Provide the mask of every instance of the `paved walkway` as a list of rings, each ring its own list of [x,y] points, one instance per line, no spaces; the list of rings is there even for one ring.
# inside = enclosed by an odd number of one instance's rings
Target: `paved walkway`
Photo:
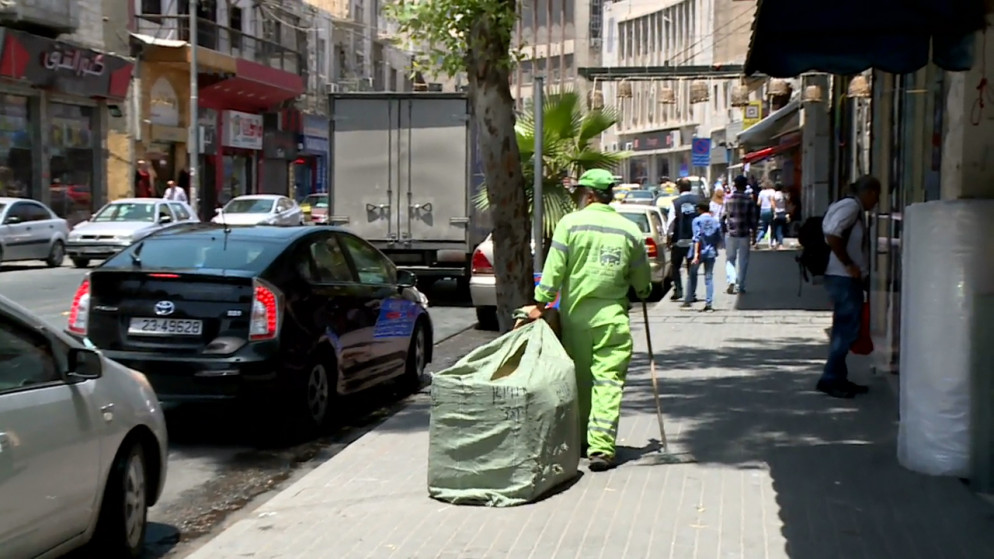
[[[872,385],[871,394],[849,401],[833,400],[811,391],[826,348],[827,312],[821,290],[807,286],[799,298],[792,252],[760,252],[752,256],[750,294],[737,298],[720,293],[714,314],[681,311],[669,300],[653,306],[651,320],[653,340],[661,373],[668,433],[679,451],[696,457],[696,463],[656,465],[657,433],[640,314],[635,322],[636,356],[625,397],[619,457],[626,462],[608,474],[584,474],[571,488],[536,504],[510,509],[455,507],[428,499],[426,489],[428,407],[425,394],[414,398],[411,405],[203,547],[194,558],[536,558],[703,558],[883,559],[994,558],[994,510],[954,479],[926,478],[901,469],[896,462],[896,397],[883,377],[856,378]]]

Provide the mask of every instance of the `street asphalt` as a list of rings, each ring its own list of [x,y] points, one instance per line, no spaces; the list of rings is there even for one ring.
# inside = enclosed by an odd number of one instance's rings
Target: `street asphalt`
[[[232,409],[219,407],[174,409],[168,412],[170,448],[168,477],[162,500],[149,511],[148,558],[168,555],[178,541],[192,539],[208,533],[225,517],[293,476],[295,471],[311,460],[337,451],[394,410],[398,394],[387,389],[355,403],[354,422],[320,439],[284,448],[263,448],[253,441],[251,421]],[[87,271],[66,266],[51,269],[38,262],[0,265],[0,294],[27,308],[56,328],[63,329],[73,295]],[[427,293],[432,306],[429,311],[434,323],[436,341],[442,341],[475,326],[475,313],[467,300],[459,300],[452,282],[441,281]]]

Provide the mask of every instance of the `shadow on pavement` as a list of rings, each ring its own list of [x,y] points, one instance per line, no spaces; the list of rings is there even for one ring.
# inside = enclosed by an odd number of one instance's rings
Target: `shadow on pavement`
[[[750,252],[748,271],[748,293],[737,296],[733,307],[738,310],[826,311],[832,309],[823,286],[803,282],[798,265],[794,258],[800,253],[794,250],[774,251],[767,250],[759,251]],[[724,289],[724,258],[716,270],[716,289]],[[798,296],[799,285],[802,291]]]

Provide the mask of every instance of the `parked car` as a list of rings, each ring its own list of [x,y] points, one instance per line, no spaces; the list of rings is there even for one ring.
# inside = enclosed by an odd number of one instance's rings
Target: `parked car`
[[[68,332],[91,342],[116,361],[146,373],[162,402],[207,401],[242,398],[264,398],[267,409],[296,420],[297,427],[309,431],[327,424],[336,409],[336,396],[358,392],[383,382],[399,378],[415,387],[432,355],[433,326],[427,311],[427,300],[416,288],[414,274],[398,270],[392,262],[365,240],[338,228],[233,227],[196,224],[155,233],[94,269],[80,284],[69,311]]]
[[[0,263],[27,260],[44,260],[48,266],[54,267],[62,265],[66,252],[66,241],[69,234],[69,227],[65,219],[60,218],[50,209],[40,202],[26,199],[0,197]]]
[[[91,260],[108,258],[137,241],[156,231],[183,223],[199,222],[198,218],[190,206],[183,202],[151,198],[132,198],[113,201],[103,207],[89,219],[76,225],[69,234],[66,246],[67,252],[73,263],[78,268],[87,267]]]
[[[328,193],[310,194],[301,202],[300,206],[303,213],[308,221],[315,224],[328,224]]]
[[[285,196],[275,195],[247,195],[233,198],[223,208],[219,209],[216,216],[211,220],[215,223],[222,223],[226,225],[280,225],[289,226],[302,225],[304,221],[304,215],[299,205],[293,200]]]
[[[671,277],[668,254],[665,248],[667,234],[666,219],[660,208],[649,205],[623,204],[616,204],[615,208],[618,213],[636,224],[645,235],[645,241],[650,263],[652,287],[648,300],[654,302],[661,300],[670,287]]]
[[[627,192],[625,196],[619,201],[625,204],[651,204],[655,196],[650,190],[632,190]]]
[[[0,554],[4,557],[56,557],[90,542],[95,547],[92,557],[138,557],[144,546],[148,508],[157,502],[166,479],[167,437],[165,421],[152,388],[144,375],[114,362],[57,331],[4,297],[0,297],[0,504]]]

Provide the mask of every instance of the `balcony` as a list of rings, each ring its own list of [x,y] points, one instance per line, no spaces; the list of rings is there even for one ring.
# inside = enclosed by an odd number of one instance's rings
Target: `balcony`
[[[284,30],[285,35],[280,42],[251,35],[239,30],[224,26],[208,19],[197,18],[197,46],[234,57],[255,62],[306,78],[306,34]],[[160,39],[190,42],[189,15],[169,15],[145,14],[136,16],[136,33]]]
[[[0,0],[0,25],[22,29],[26,31],[53,38],[61,34],[75,33],[79,26],[79,0]]]

